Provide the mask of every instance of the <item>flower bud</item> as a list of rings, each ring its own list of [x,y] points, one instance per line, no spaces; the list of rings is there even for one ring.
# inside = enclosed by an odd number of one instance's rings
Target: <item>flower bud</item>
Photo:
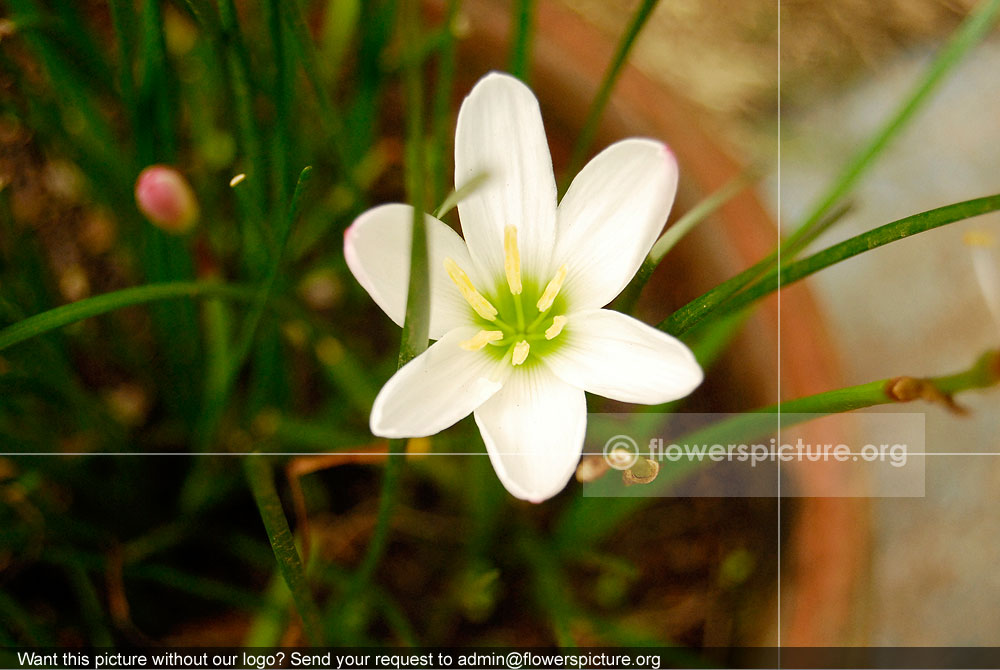
[[[659,472],[659,464],[652,459],[640,457],[631,468],[623,472],[623,482],[626,486],[630,486],[634,484],[648,484],[655,480]]]
[[[178,234],[184,233],[191,229],[199,216],[199,209],[193,190],[183,175],[172,167],[161,165],[153,165],[143,170],[136,181],[135,192],[136,201],[139,209],[153,224],[167,232]]]

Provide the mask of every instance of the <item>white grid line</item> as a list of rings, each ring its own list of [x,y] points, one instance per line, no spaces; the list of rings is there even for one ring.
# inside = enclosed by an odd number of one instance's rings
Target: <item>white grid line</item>
[[[96,456],[140,456],[163,457],[168,456],[181,457],[210,456],[318,456],[322,455],[419,457],[434,456],[488,456],[488,452],[416,452],[390,453],[379,451],[306,451],[304,452],[0,452],[0,457],[27,457],[60,456],[73,457]],[[1000,457],[1000,452],[907,452],[906,457],[934,456],[957,457]],[[708,464],[724,462],[744,462],[737,459],[718,461],[706,455],[663,460],[681,462],[687,460],[699,460]],[[807,458],[788,458],[776,459],[777,464],[782,461],[823,462],[833,463],[840,462],[834,457],[819,460]],[[840,452],[844,456],[854,456],[863,457],[871,455],[863,452]],[[865,461],[873,464],[888,461],[882,457]],[[581,452],[586,456],[601,456],[604,452]],[[498,454],[514,456],[521,455],[515,451]],[[776,456],[775,452],[770,452],[768,456]]]
[[[776,218],[778,244],[777,251],[778,284],[777,297],[777,404],[778,442],[781,445],[781,403],[782,399],[781,368],[781,307],[781,232],[781,202],[781,50],[781,0],[777,0],[777,172],[777,195]],[[776,502],[777,516],[777,579],[776,583],[777,595],[777,667],[781,668],[781,515],[781,460],[777,461],[777,498]]]

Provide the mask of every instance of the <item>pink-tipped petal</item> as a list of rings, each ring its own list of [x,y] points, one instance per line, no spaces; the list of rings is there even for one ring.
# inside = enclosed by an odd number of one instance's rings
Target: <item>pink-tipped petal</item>
[[[573,310],[603,307],[616,297],[633,277],[666,223],[677,190],[678,168],[672,153],[662,143],[646,139],[627,139],[612,145],[593,158],[574,179],[558,208],[558,236],[553,265],[567,264],[569,270],[564,290]]]
[[[410,205],[388,204],[371,209],[359,216],[347,230],[344,237],[344,255],[349,268],[355,277],[387,315],[398,325],[402,326],[404,320],[409,280],[413,209]],[[449,257],[470,273],[474,267],[462,238],[445,224],[429,215],[425,215],[425,222],[428,238],[428,260],[430,276],[430,339],[438,339],[451,330],[471,323],[472,311],[444,270],[444,258]]]

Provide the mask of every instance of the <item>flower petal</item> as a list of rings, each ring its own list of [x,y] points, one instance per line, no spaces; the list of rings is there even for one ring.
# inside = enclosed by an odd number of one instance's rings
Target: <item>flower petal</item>
[[[478,330],[473,327],[460,327],[446,334],[429,348],[404,366],[386,383],[377,396],[370,415],[370,429],[374,435],[390,438],[429,436],[439,432],[465,417],[496,393],[502,387],[504,376],[509,373],[510,365],[503,365],[483,351],[468,351],[460,347],[459,343],[473,337]]]
[[[358,281],[388,316],[398,325],[403,325],[408,290],[413,210],[410,205],[388,204],[371,209],[359,216],[344,234],[344,253],[348,266]],[[454,328],[472,323],[472,311],[444,270],[443,260],[449,256],[468,272],[473,273],[474,268],[463,239],[447,225],[431,216],[426,214],[425,223],[428,235],[428,259],[430,275],[430,339],[437,339]]]
[[[566,382],[592,393],[620,401],[644,404],[659,404],[685,397],[701,384],[703,373],[690,349],[678,340],[636,319],[611,310],[597,309],[569,314],[566,326],[558,338],[566,338],[562,345],[546,355],[545,362],[553,372]]]
[[[489,456],[500,480],[513,496],[534,502],[540,502],[553,496],[563,489],[573,474],[581,455],[586,427],[586,405],[583,391],[566,384],[541,364],[519,371],[510,376],[503,389],[475,411],[474,415],[483,437]]]
[[[515,78],[505,74],[491,73],[479,81],[462,104],[457,121],[455,146],[456,188],[460,188],[480,175],[486,175],[486,181],[458,204],[458,208],[464,236],[474,259],[490,282],[504,277],[504,229],[508,224],[517,226],[522,268],[530,276],[547,274],[555,238],[556,222],[556,189],[552,164],[537,100],[529,88]]]
[[[612,145],[593,158],[574,179],[558,208],[558,236],[553,267],[566,263],[569,271],[563,290],[574,310],[602,307],[615,298],[633,277],[664,226],[675,197],[678,175],[676,160],[665,144],[647,139],[628,139]]]

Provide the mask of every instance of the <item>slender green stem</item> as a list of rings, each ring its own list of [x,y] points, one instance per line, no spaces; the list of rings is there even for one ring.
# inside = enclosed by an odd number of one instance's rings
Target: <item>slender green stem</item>
[[[289,175],[288,167],[291,142],[290,131],[290,117],[294,94],[294,70],[288,58],[285,35],[285,28],[282,19],[280,5],[289,3],[283,3],[278,0],[270,0],[263,5],[269,29],[275,72],[272,93],[276,113],[270,158],[273,200],[279,211],[285,211],[288,205]]]
[[[886,146],[905,126],[945,76],[975,44],[982,40],[995,20],[1000,6],[1000,0],[986,0],[974,11],[957,31],[952,39],[931,65],[912,93],[880,130],[851,160],[826,192],[819,198],[802,224],[781,244],[781,248],[756,264],[719,285],[675,312],[661,327],[669,332],[684,332],[708,312],[714,310],[745,288],[762,277],[776,265],[779,254],[789,260],[838,218],[832,210],[849,192]]]
[[[783,265],[790,264],[797,254],[831,226],[842,218],[850,209],[849,203],[832,211],[818,224],[812,227],[808,234],[781,242],[778,248],[752,266],[718,285],[699,297],[680,308],[665,321],[667,332],[684,332],[701,320],[705,314],[725,304],[742,290],[762,277],[776,266],[780,256]]]
[[[422,74],[417,60],[408,57],[404,74],[404,83],[407,105],[407,192],[413,211],[410,276],[400,358],[401,365],[427,348],[429,325],[429,276],[425,222],[425,166]],[[420,35],[419,10],[414,0],[405,0],[403,24],[407,44],[418,45]]]
[[[133,67],[133,55],[135,51],[134,35],[135,31],[135,20],[133,3],[122,0],[112,0],[109,4],[110,13],[118,49],[119,85],[122,100],[129,126],[134,131],[137,119],[136,92]]]
[[[208,406],[214,398],[225,392],[229,377],[230,348],[232,340],[233,310],[221,300],[211,299],[205,301],[202,306],[203,335],[204,343],[204,369],[202,391],[203,405]]]
[[[450,105],[456,66],[456,44],[455,24],[460,0],[448,0],[444,20],[444,36],[438,53],[437,76],[432,100],[431,141],[429,156],[429,175],[432,182],[432,194],[433,202],[441,202],[446,195],[448,178],[450,171],[446,169],[447,148],[451,125]]]
[[[239,188],[249,189],[250,197],[240,203],[247,204],[242,209],[241,224],[241,237],[244,266],[247,271],[255,273],[267,263],[267,236],[265,223],[268,209],[262,135],[253,109],[254,91],[250,74],[249,56],[243,41],[233,0],[218,0],[218,12],[221,37],[225,45],[224,57],[234,108],[233,113],[237,129],[238,142],[243,155],[245,179]]]
[[[658,264],[673,247],[689,232],[699,223],[714,213],[738,194],[746,187],[756,180],[757,174],[755,170],[745,170],[695,206],[683,216],[672,226],[662,234],[650,250],[646,260],[654,265]]]
[[[782,427],[795,425],[818,417],[881,405],[925,399],[949,402],[952,396],[961,392],[992,387],[1000,383],[1000,351],[990,351],[980,356],[971,367],[958,373],[925,379],[906,377],[896,377],[829,391],[769,406],[724,420],[681,438],[681,442],[693,444],[710,444],[753,440],[775,429],[775,415],[780,412],[783,417]]]
[[[858,235],[803,259],[772,270],[767,276],[750,286],[714,311],[703,311],[694,318],[688,319],[680,327],[671,317],[659,324],[659,328],[676,335],[684,332],[703,319],[710,313],[717,316],[738,311],[784,286],[800,280],[812,274],[849,258],[919,233],[1000,209],[1000,194],[954,204],[910,216]]]
[[[245,471],[280,571],[292,595],[292,599],[301,618],[306,637],[313,646],[322,646],[324,638],[319,611],[312,596],[298,551],[274,483],[272,470],[265,457],[251,455],[244,458]]]
[[[67,325],[129,306],[171,299],[201,297],[213,297],[243,301],[253,301],[258,293],[251,288],[226,284],[215,281],[192,281],[152,284],[129,288],[96,296],[58,307],[29,317],[0,330],[0,350]]]
[[[627,60],[629,54],[639,34],[660,0],[642,0],[618,45],[616,51],[600,85],[598,92],[589,109],[581,132],[575,144],[559,192],[564,192],[570,180],[579,170],[595,138],[600,120],[615,84]]]
[[[790,241],[807,234],[814,225],[855,186],[859,179],[886,147],[900,132],[951,70],[959,63],[966,54],[988,34],[995,21],[1000,10],[1000,0],[983,0],[955,32],[951,39],[931,64],[912,92],[885,124],[849,162],[827,191],[822,194],[796,231],[789,237]]]
[[[170,66],[167,58],[161,0],[147,0],[143,5],[140,15],[141,29],[139,66],[141,75],[139,95],[140,113],[148,116],[138,128],[140,140],[145,146],[140,148],[140,160],[144,165],[157,161],[174,162],[177,152],[175,106]]]
[[[385,551],[389,535],[392,516],[395,509],[399,483],[407,441],[403,439],[389,440],[389,451],[384,472],[374,532],[357,574],[356,588],[362,588],[371,581],[375,571]]]
[[[136,167],[143,167],[156,163],[174,163],[178,153],[176,79],[168,58],[162,13],[163,0],[148,0],[143,3],[139,14],[137,120],[141,120],[134,129]],[[157,370],[163,390],[161,395],[170,410],[182,414],[187,425],[192,425],[199,410],[196,396],[189,391],[190,382],[198,376],[197,362],[200,357],[199,325],[196,311],[191,303],[183,302],[170,307],[160,304],[151,305],[150,312],[159,348],[165,364]],[[146,281],[153,283],[192,280],[195,275],[193,260],[189,249],[183,240],[150,225],[142,225],[137,229],[141,231],[139,256]]]
[[[423,208],[425,183],[424,178],[423,97],[420,64],[416,58],[407,58],[404,80],[407,102],[407,190],[414,210],[408,295],[399,360],[399,368],[427,348],[429,325],[429,273],[427,261],[427,244]],[[359,588],[370,581],[387,544],[391,520],[398,494],[398,483],[403,463],[402,455],[405,451],[406,439],[390,440],[374,534],[358,573]],[[405,0],[402,21],[405,44],[418,45],[420,35],[419,8],[417,0]]]
[[[320,120],[328,136],[334,158],[341,170],[342,176],[347,186],[356,193],[360,191],[353,168],[357,162],[348,152],[348,143],[344,122],[320,73],[315,45],[311,39],[306,20],[298,0],[279,0],[276,4],[280,6],[285,21],[290,28],[292,43],[302,63],[308,81],[316,96],[320,109]]]
[[[529,84],[529,68],[531,57],[531,44],[533,36],[534,22],[534,0],[516,0],[513,4],[513,36],[510,59],[510,73]]]
[[[776,415],[780,410],[783,427],[789,427],[821,416],[877,406],[924,399],[951,404],[951,397],[962,392],[992,387],[1000,384],[1000,351],[994,350],[981,355],[971,367],[958,373],[924,379],[901,377],[880,380],[846,388],[828,391],[739,414],[671,440],[678,444],[726,444],[749,443],[773,432],[777,426]],[[556,544],[577,556],[581,549],[600,541],[645,507],[657,500],[655,495],[647,495],[616,498],[601,498],[599,510],[593,506],[594,499],[579,498],[567,509],[555,531]],[[702,464],[695,460],[674,463],[666,480],[663,475],[650,486],[665,486]]]
[[[247,324],[244,329],[242,343],[236,350],[237,354],[234,358],[233,367],[238,369],[248,353],[265,306],[270,297],[280,271],[281,264],[293,224],[298,216],[302,195],[312,173],[312,168],[308,166],[301,171],[289,205],[278,223],[278,246],[270,265],[268,273],[260,290],[252,312],[247,318]]]
[[[701,201],[687,212],[663,233],[653,246],[635,276],[619,297],[615,309],[627,313],[632,312],[644,287],[664,257],[677,243],[700,223],[708,218],[756,179],[756,171],[746,170]]]
[[[303,190],[311,175],[312,167],[306,167],[301,172],[288,209],[277,225],[279,237],[278,247],[271,260],[267,275],[261,285],[249,313],[244,320],[240,338],[234,346],[232,355],[227,366],[226,376],[216,395],[206,400],[199,426],[200,442],[203,446],[208,444],[225,407],[228,398],[238,374],[250,354],[259,325],[279,274],[281,263],[293,223],[296,219]]]

